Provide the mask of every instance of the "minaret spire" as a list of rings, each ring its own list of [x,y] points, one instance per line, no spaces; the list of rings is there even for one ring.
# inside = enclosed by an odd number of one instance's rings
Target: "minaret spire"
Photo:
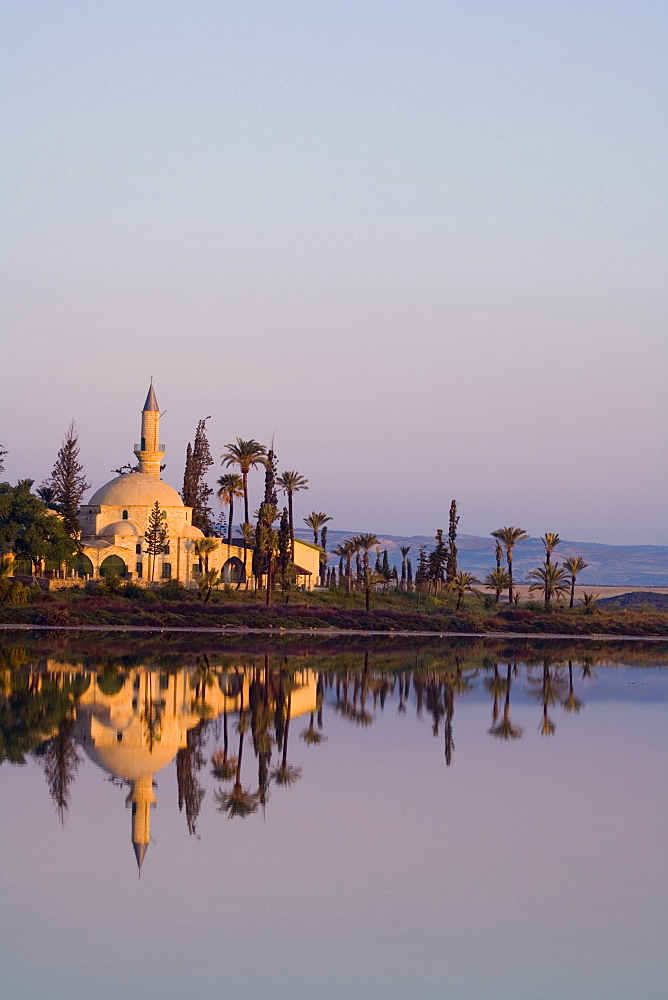
[[[161,469],[161,461],[164,456],[164,446],[159,442],[160,419],[160,412],[151,377],[151,381],[142,413],[141,434],[141,442],[135,446],[134,452],[139,462],[139,472],[159,478]]]
[[[140,876],[144,859],[150,840],[150,810],[156,800],[153,790],[153,774],[148,774],[132,781],[131,790],[126,801],[132,804],[132,843]]]

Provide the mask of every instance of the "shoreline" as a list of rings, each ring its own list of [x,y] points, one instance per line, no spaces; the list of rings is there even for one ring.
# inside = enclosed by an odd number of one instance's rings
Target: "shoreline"
[[[286,636],[295,635],[306,636],[349,637],[376,636],[380,637],[449,639],[453,638],[549,640],[620,642],[640,642],[667,643],[668,637],[658,635],[621,635],[606,633],[582,633],[576,634],[532,632],[465,632],[461,631],[453,632],[390,630],[295,628],[246,628],[238,626],[209,627],[113,625],[43,625],[0,623],[0,632],[18,631],[23,632],[45,631],[50,633],[62,632],[150,633],[154,634],[169,633],[208,635],[257,635]]]

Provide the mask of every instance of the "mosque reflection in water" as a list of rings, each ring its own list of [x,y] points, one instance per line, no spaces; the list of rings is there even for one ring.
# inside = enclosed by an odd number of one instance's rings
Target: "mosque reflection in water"
[[[217,783],[212,799],[220,812],[232,817],[245,817],[266,808],[271,786],[287,786],[299,780],[302,771],[289,760],[290,733],[294,721],[301,719],[298,736],[308,747],[324,743],[323,704],[356,726],[368,726],[390,698],[399,716],[411,705],[419,718],[424,717],[441,740],[446,766],[452,764],[454,748],[453,722],[456,700],[473,690],[486,691],[492,709],[488,735],[503,741],[518,740],[525,731],[511,719],[511,689],[521,675],[524,690],[539,704],[538,731],[547,737],[555,734],[554,708],[577,713],[583,704],[575,689],[573,662],[518,668],[517,664],[485,663],[482,668],[466,669],[456,660],[450,669],[388,671],[369,667],[368,654],[353,664],[321,670],[293,666],[309,661],[264,655],[252,665],[215,665],[204,655],[185,666],[167,669],[143,665],[127,667],[65,663],[47,659],[31,664],[22,661],[21,650],[13,650],[16,661],[1,673],[0,724],[0,760],[21,765],[30,754],[41,763],[60,821],[64,820],[82,752],[115,783],[127,788],[126,806],[131,812],[131,841],[140,873],[151,838],[151,812],[156,804],[156,775],[175,760],[179,804],[191,834],[197,834],[197,822],[206,793],[201,779],[208,769]],[[579,665],[581,678],[592,677],[591,666]]]

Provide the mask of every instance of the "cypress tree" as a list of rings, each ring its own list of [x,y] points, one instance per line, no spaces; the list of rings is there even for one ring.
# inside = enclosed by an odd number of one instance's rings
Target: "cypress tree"
[[[190,442],[187,445],[183,484],[181,495],[184,504],[194,508],[196,500],[196,480],[194,476],[194,470],[192,454],[192,446]]]
[[[413,576],[412,563],[409,557],[407,560],[407,589],[412,592],[413,589]]]
[[[89,486],[85,479],[82,465],[78,462],[79,449],[77,425],[72,421],[69,426],[59,452],[49,481],[45,484],[53,490],[54,500],[58,504],[65,528],[70,536],[74,538],[81,532],[78,514],[83,495]]]
[[[287,580],[290,574],[291,560],[291,540],[289,516],[288,509],[284,507],[281,517],[278,535],[278,569],[282,580]]]
[[[445,579],[445,572],[448,555],[448,549],[443,539],[443,533],[442,529],[438,529],[436,535],[436,545],[434,549],[430,554],[428,558],[428,577],[429,581],[433,586],[434,593],[438,593],[441,589]]]
[[[457,504],[456,500],[452,500],[450,507],[449,516],[448,546],[447,569],[446,575],[448,583],[452,582],[457,575],[458,570],[457,561],[457,549],[456,545],[457,527],[460,519],[457,512]]]
[[[185,505],[192,507],[192,524],[200,529],[205,535],[210,536],[214,533],[213,513],[209,503],[214,490],[206,482],[206,475],[209,468],[213,465],[213,461],[206,432],[206,417],[198,422],[193,446],[189,443],[187,447],[183,486],[181,495]]]
[[[264,461],[265,467],[265,482],[264,503],[277,507],[277,492],[276,488],[277,468],[277,458],[271,446]]]
[[[321,530],[321,536],[320,536],[322,551],[320,555],[320,568],[321,582],[323,584],[328,563],[327,544],[327,527],[325,524]]]
[[[383,553],[382,568],[382,575],[387,579],[391,578],[389,563],[388,552],[386,548]]]

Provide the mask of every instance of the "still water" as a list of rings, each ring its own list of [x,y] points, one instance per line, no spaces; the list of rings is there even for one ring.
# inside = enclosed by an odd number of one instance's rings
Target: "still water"
[[[13,1000],[106,998],[323,998],[448,998],[480,1000],[656,1000],[667,995],[668,659],[655,650],[639,656],[574,648],[503,650],[478,643],[462,651],[441,644],[424,651],[246,651],[162,654],[136,643],[130,652],[4,647],[0,664],[0,885],[0,996]]]

